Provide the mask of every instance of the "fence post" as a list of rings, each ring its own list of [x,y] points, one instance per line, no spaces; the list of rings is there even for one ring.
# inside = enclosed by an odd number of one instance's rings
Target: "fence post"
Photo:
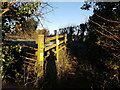
[[[59,60],[59,41],[57,33],[56,35],[56,56],[58,62]]]
[[[65,46],[67,41],[67,34],[65,34],[65,39],[64,37],[65,42]],[[65,52],[66,50],[66,46],[65,47]]]
[[[37,40],[38,45],[37,58],[37,77],[41,77],[39,76],[43,75],[43,71],[44,59],[44,35],[38,35],[38,42]]]

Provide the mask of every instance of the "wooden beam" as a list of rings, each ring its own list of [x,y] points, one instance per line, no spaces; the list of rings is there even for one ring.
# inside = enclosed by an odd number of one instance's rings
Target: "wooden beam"
[[[49,51],[48,50],[53,48],[56,47],[56,44],[54,44],[50,46],[45,48],[45,51]]]

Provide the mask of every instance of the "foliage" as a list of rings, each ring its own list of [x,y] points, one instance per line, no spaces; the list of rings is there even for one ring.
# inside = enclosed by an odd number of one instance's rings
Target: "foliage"
[[[90,17],[87,25],[88,29],[88,35],[89,39],[86,40],[86,43],[88,43],[89,51],[87,52],[91,54],[89,55],[88,56],[88,60],[91,60],[91,62],[95,62],[100,64],[101,66],[102,67],[103,64],[104,68],[101,68],[103,71],[104,72],[100,72],[99,70],[94,73],[99,73],[98,78],[102,81],[98,82],[96,82],[96,84],[98,83],[98,88],[101,84],[102,87],[100,88],[113,88],[112,84],[113,85],[114,85],[116,89],[116,87],[120,87],[119,84],[120,79],[119,76],[120,71],[119,70],[120,62],[120,57],[119,53],[120,53],[119,49],[120,43],[120,32],[119,34],[120,29],[119,24],[120,26],[120,17],[119,13],[120,9],[120,3],[118,2],[101,2],[91,3],[87,2],[89,3],[83,5],[82,9],[88,10],[88,6],[89,4],[91,8],[92,6],[94,10],[94,14]],[[104,82],[105,81],[103,86],[102,84],[103,80]],[[106,77],[102,77],[105,76],[104,73],[106,73]],[[101,79],[100,78],[101,76]]]
[[[23,36],[27,39],[28,38],[32,38],[32,35],[35,33],[38,23],[34,18],[31,18],[23,22],[23,24],[16,24],[15,32],[14,30],[12,33],[12,35],[22,36],[23,38]]]
[[[73,37],[74,40],[84,41],[83,40],[85,36],[84,33],[85,35],[85,31],[87,31],[87,23],[83,24],[82,22],[82,24],[74,26],[64,27],[66,28],[60,28],[59,31],[60,34],[64,34],[67,33],[68,35],[69,42],[70,40],[71,42]]]
[[[42,3],[37,3],[36,1],[36,3],[32,2],[27,3],[23,2],[16,2],[11,5],[11,3],[7,2],[2,2],[2,7],[0,8],[5,9],[9,9],[7,12],[2,15],[2,29],[6,32],[12,32],[10,30],[14,29],[16,24],[21,23],[25,21],[27,17],[29,17],[33,14],[35,13],[36,10],[37,12],[39,4],[40,4]]]
[[[35,87],[37,84],[36,69],[34,68],[36,68],[33,64],[36,63],[30,60],[26,59],[27,58],[35,59],[36,57],[25,54],[26,52],[30,51],[31,53],[35,53],[35,51],[29,48],[25,48],[20,45],[21,44],[15,45],[13,45],[3,44],[2,49],[2,68],[1,66],[2,70],[2,79],[3,85],[4,85],[8,84],[9,86],[9,83],[13,84],[17,84],[19,86],[25,88],[23,87],[31,88]],[[25,61],[28,62],[28,63],[23,62]],[[30,64],[32,63],[32,65],[27,64],[30,63]]]
[[[49,8],[53,8],[47,3],[41,2],[11,2],[13,3],[7,2],[2,2],[2,7],[1,7],[3,11],[2,14],[2,30],[6,32],[6,33],[10,33],[15,30],[16,25],[22,25],[23,28],[24,26],[23,30],[25,28],[24,24],[26,24],[26,20],[27,20],[31,17],[35,18],[37,20],[41,23],[41,19],[44,19],[43,15],[44,15],[48,13],[46,9],[46,12],[45,9],[51,7]]]
[[[18,83],[17,79],[18,81],[19,79],[19,84],[23,78],[23,71],[24,69],[22,65],[23,64],[22,59],[20,56],[21,52],[21,48],[22,49],[20,45],[10,46],[12,45],[3,45],[2,48],[2,80],[6,82],[9,81],[13,82],[14,81]]]

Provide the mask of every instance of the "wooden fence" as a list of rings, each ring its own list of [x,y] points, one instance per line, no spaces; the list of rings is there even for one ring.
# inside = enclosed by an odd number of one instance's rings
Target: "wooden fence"
[[[38,40],[34,41],[36,40],[28,41],[13,41],[9,40],[4,42],[3,44],[6,45],[14,45],[12,46],[19,44],[22,46],[22,55],[19,56],[23,59],[24,69],[24,80],[25,86],[29,85],[29,78],[30,78],[35,81],[32,83],[37,83],[37,79],[35,78],[38,78],[43,75],[44,75],[44,68],[45,68],[44,66],[45,62],[44,64],[45,59],[49,56],[50,52],[51,50],[55,53],[56,61],[59,61],[60,57],[59,59],[59,51],[63,49],[66,50],[67,34],[63,34],[65,35],[58,35],[50,37],[51,36],[47,37],[43,36],[45,35],[40,35],[38,36]],[[47,53],[48,54],[46,56],[45,53]],[[48,53],[46,52],[49,52],[49,53]],[[33,77],[34,76],[36,77]]]
[[[53,49],[55,50],[51,50],[56,54],[56,58],[57,60],[55,61],[59,61],[59,51],[63,49],[63,47],[66,51],[67,34],[63,34],[65,35],[58,35],[50,37],[45,38],[45,36],[44,35],[40,35],[38,36],[38,40],[36,42],[38,45],[38,49],[36,53],[37,57],[37,61],[38,71],[37,69],[38,73],[37,71],[38,77],[39,77],[41,73],[42,72],[43,72],[44,65],[44,61],[47,56],[48,56],[50,55],[45,56],[44,53],[52,49]],[[47,46],[46,42],[47,43],[52,43],[52,44]],[[41,70],[39,73],[39,69],[41,68]]]

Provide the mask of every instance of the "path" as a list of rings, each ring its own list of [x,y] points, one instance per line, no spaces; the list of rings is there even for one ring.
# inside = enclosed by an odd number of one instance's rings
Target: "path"
[[[82,68],[82,67],[81,52],[83,55],[85,51],[84,47],[85,48],[86,47],[84,43],[81,44],[81,46],[77,45],[74,41],[75,44],[72,44],[72,46],[70,46],[70,50],[72,51],[71,54],[72,54],[71,58],[72,58],[70,62],[69,63],[71,64],[71,68],[68,74],[62,78],[64,79],[61,80],[61,82],[58,87],[61,88],[84,88],[91,89],[91,87],[90,82],[87,76],[87,74]],[[79,51],[80,53],[78,53]]]

